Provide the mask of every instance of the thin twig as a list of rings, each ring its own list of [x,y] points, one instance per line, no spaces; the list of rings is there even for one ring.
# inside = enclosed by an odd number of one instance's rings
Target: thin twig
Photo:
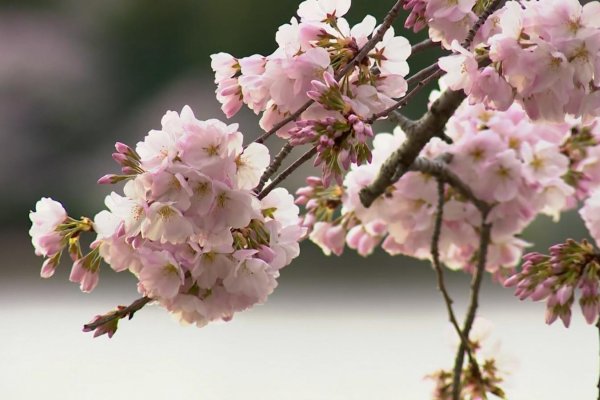
[[[257,196],[259,200],[263,198],[275,188],[276,188],[278,184],[284,180],[292,173],[303,164],[312,158],[317,152],[317,148],[318,147],[314,146],[295,161],[275,178],[274,178],[272,182],[260,192]]]
[[[482,14],[481,14],[476,22],[469,31],[467,37],[462,44],[462,48],[463,46],[466,50],[470,46],[474,39],[481,26],[485,23],[491,14],[499,7],[503,0],[495,0],[490,4],[488,5]]]
[[[84,331],[92,331],[103,325],[104,325],[116,319],[121,319],[128,316],[130,320],[135,313],[145,306],[148,303],[152,301],[152,299],[146,296],[144,296],[136,300],[128,306],[123,308],[120,308],[105,315],[89,323],[84,325]]]
[[[478,261],[476,269],[471,282],[471,287],[470,298],[466,316],[462,331],[464,336],[468,338],[472,328],[478,306],[479,293],[487,259],[487,252],[491,236],[491,224],[486,222],[487,217],[487,213],[482,213],[482,222],[480,232],[480,245],[478,253]],[[460,400],[461,378],[463,365],[466,348],[461,342],[456,356],[453,374],[453,400]]]
[[[597,385],[597,387],[599,392],[598,396],[598,400],[600,400],[600,376]],[[599,339],[600,337],[600,319],[599,319],[596,325],[597,329],[598,327]]]
[[[292,152],[293,146],[288,142],[280,151],[273,160],[269,166],[265,171],[261,177],[259,183],[255,189],[255,192],[259,193],[263,188],[269,178],[277,172],[285,158]]]
[[[404,0],[397,0],[397,1],[387,14],[383,22],[377,31],[365,45],[361,49],[355,57],[349,61],[347,65],[343,68],[335,75],[335,79],[338,81],[342,78],[366,57],[367,57],[369,52],[382,40],[385,33],[391,26],[393,22],[398,16],[401,10]],[[261,144],[269,137],[287,124],[295,120],[314,103],[314,100],[309,100],[293,113],[275,125],[267,132],[254,141]]]
[[[444,74],[444,71],[440,70],[439,67],[431,69],[430,75],[421,80],[417,82],[416,86],[411,89],[408,93],[391,106],[382,111],[371,116],[366,122],[371,124],[376,121],[380,119],[388,116],[392,113],[403,107],[419,92],[428,84],[434,80],[440,77]]]
[[[437,286],[443,297],[446,307],[449,319],[456,332],[459,337],[461,344],[464,345],[468,355],[471,367],[475,375],[480,378],[481,374],[479,366],[472,352],[470,344],[460,328],[452,306],[453,302],[445,285],[443,269],[440,261],[439,248],[443,217],[443,212],[445,196],[444,189],[445,184],[443,178],[438,178],[438,201],[431,244],[432,263],[436,272],[437,282]]]
[[[411,55],[418,53],[427,49],[432,48],[439,46],[439,42],[435,42],[430,39],[431,38],[427,38],[422,41],[417,43],[411,47]]]

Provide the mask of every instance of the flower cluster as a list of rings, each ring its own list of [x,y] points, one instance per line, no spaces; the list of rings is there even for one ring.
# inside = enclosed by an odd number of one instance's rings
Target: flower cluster
[[[505,112],[486,110],[484,106],[463,104],[447,125],[446,134],[455,141],[451,145],[435,139],[424,150],[423,155],[431,159],[450,154],[447,168],[470,186],[477,198],[493,206],[486,222],[493,224],[486,268],[501,280],[516,266],[527,243],[518,236],[540,213],[558,218],[561,212],[576,205],[578,199],[600,185],[595,154],[599,151],[596,125],[584,126],[576,120],[569,124],[532,123],[523,109],[515,104]],[[438,197],[436,178],[420,172],[408,172],[367,209],[361,203],[358,195],[361,189],[372,182],[386,158],[405,141],[405,134],[398,128],[394,134],[379,134],[374,138],[373,163],[362,166],[354,165],[344,181],[344,187],[325,192],[314,184],[299,191],[299,204],[307,205],[307,217],[313,227],[310,238],[328,253],[340,254],[346,244],[363,255],[369,255],[379,243],[390,254],[403,254],[419,258],[429,258]],[[476,264],[482,213],[453,187],[446,185],[440,246],[441,260],[451,268],[471,270]],[[341,211],[331,209],[327,196],[336,191],[342,204]]]
[[[217,120],[198,121],[188,106],[181,113],[169,112],[162,118],[162,130],[153,130],[133,149],[118,142],[113,158],[122,166],[123,175],[108,175],[100,179],[101,184],[125,180],[124,196],[113,192],[104,200],[108,209],[97,214],[92,222],[86,219],[87,225],[67,220],[61,206],[47,199],[40,201],[37,213],[32,213],[32,237],[39,254],[55,258],[61,247],[67,244],[70,225],[77,224],[98,233],[87,255],[76,258],[71,280],[80,282],[84,291],[91,291],[98,280],[98,266],[102,258],[116,271],[130,270],[139,280],[138,289],[140,293],[158,302],[183,321],[201,326],[212,320],[228,320],[236,312],[265,301],[276,286],[280,270],[299,254],[298,241],[306,231],[297,225],[298,209],[289,193],[280,187],[259,201],[253,191],[269,162],[268,149],[260,143],[242,147],[243,137],[235,125],[227,125]]]
[[[514,100],[523,106],[530,118],[537,120],[563,121],[566,115],[583,116],[586,120],[600,115],[600,25],[598,17],[600,13],[600,2],[595,1],[582,5],[576,0],[554,0],[547,2],[531,1],[509,2],[490,19],[491,29],[484,30],[488,39],[471,52],[463,48],[456,41],[451,44],[456,54],[440,59],[439,66],[447,72],[447,83],[454,90],[463,89],[470,97],[471,103],[482,102],[493,109],[506,110]],[[492,63],[481,70],[476,66],[481,59],[488,59]]]
[[[223,52],[212,56],[212,65],[217,85],[217,99],[223,104],[222,109],[229,118],[245,104],[257,114],[262,113],[260,125],[267,132],[304,106],[309,100],[315,100],[300,116],[297,121],[291,121],[276,132],[280,137],[292,139],[295,144],[310,143],[319,147],[318,164],[322,164],[326,181],[333,177],[341,181],[341,171],[346,169],[351,162],[360,163],[370,160],[369,148],[363,143],[373,134],[368,122],[374,114],[381,112],[394,104],[395,100],[405,94],[408,85],[404,79],[409,70],[406,60],[410,54],[411,46],[406,38],[395,35],[393,28],[388,29],[381,40],[362,61],[349,66],[378,28],[374,17],[366,16],[363,21],[351,27],[344,17],[350,6],[350,0],[306,0],[300,4],[297,12],[299,20],[295,18],[279,28],[276,37],[278,49],[267,57],[255,55],[239,59]]]
[[[513,275],[504,282],[505,286],[516,286],[515,295],[522,299],[530,298],[535,301],[546,300],[546,323],[551,324],[559,317],[567,328],[572,316],[571,308],[574,302],[576,289],[580,290],[579,302],[585,319],[589,324],[593,324],[597,320],[600,310],[600,294],[599,290],[600,266],[598,255],[591,244],[584,240],[580,243],[573,240],[567,240],[566,242],[552,246],[549,250],[549,255],[537,253],[530,253],[524,256],[524,263],[520,272]]]

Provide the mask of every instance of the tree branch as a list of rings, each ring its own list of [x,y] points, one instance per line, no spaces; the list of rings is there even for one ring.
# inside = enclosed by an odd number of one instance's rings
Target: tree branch
[[[274,179],[271,183],[258,194],[257,197],[259,200],[262,199],[275,188],[276,188],[278,184],[284,180],[292,173],[303,164],[307,161],[311,159],[317,152],[317,148],[318,147],[314,146],[295,161],[287,168]]]
[[[482,213],[482,222],[480,232],[480,245],[478,253],[478,263],[472,279],[469,305],[462,331],[465,337],[468,338],[472,328],[478,306],[478,301],[481,284],[485,268],[487,256],[487,252],[491,237],[491,224],[486,222],[488,213]],[[466,349],[465,345],[461,342],[456,356],[453,375],[453,400],[460,400],[461,379],[464,356]]]
[[[354,66],[360,63],[376,45],[377,43],[381,41],[385,33],[391,26],[393,22],[398,16],[402,7],[404,0],[397,0],[397,1],[387,14],[383,22],[378,30],[371,38],[361,49],[353,59],[349,61],[347,65],[334,75],[337,82],[355,67]],[[267,132],[254,141],[261,144],[269,137],[290,122],[294,121],[315,102],[313,100],[309,100],[293,113],[275,125]]]
[[[152,299],[146,296],[144,296],[136,300],[127,307],[120,307],[116,310],[108,313],[100,317],[89,323],[84,325],[83,329],[85,333],[86,332],[93,331],[100,327],[117,319],[121,319],[125,317],[132,318],[134,314],[141,309],[148,303],[152,301]]]
[[[436,272],[437,282],[437,286],[443,297],[446,307],[449,319],[457,334],[459,336],[460,342],[465,348],[468,355],[471,367],[476,377],[481,378],[481,372],[478,364],[472,353],[471,347],[466,336],[460,328],[452,306],[453,302],[445,285],[443,269],[439,257],[439,244],[441,233],[443,217],[444,199],[445,194],[444,189],[445,184],[443,178],[438,178],[438,201],[433,234],[431,244],[432,264]]]
[[[433,41],[429,38],[427,38],[422,41],[417,43],[411,47],[411,55],[425,50],[439,46],[439,42],[435,42]]]
[[[489,17],[500,5],[504,0],[493,0],[479,17],[476,22],[469,31],[467,37],[463,43],[462,42],[462,46],[466,49],[471,45],[476,35],[480,28],[486,21]]]
[[[410,167],[410,171],[416,171],[431,175],[449,184],[463,196],[469,200],[480,212],[482,214],[488,214],[492,206],[476,197],[469,186],[458,177],[455,173],[448,169],[447,163],[451,161],[452,155],[450,154],[444,154],[443,157],[433,160],[421,157],[417,157]]]
[[[432,104],[428,112],[420,119],[415,124],[407,133],[407,138],[400,148],[395,151],[383,164],[378,175],[372,183],[361,190],[359,194],[361,202],[365,207],[369,207],[389,186],[397,181],[408,169],[431,138],[438,136],[443,132],[447,122],[465,98],[464,92],[447,90]]]
[[[599,390],[598,396],[598,400],[600,400],[600,376],[597,384],[598,392]],[[598,327],[599,339],[600,337],[600,319],[599,319],[596,325],[597,329]]]
[[[282,147],[280,151],[273,160],[269,166],[265,171],[261,177],[258,185],[255,190],[258,194],[262,190],[264,186],[270,177],[277,172],[285,158],[292,152],[293,146],[288,142]]]

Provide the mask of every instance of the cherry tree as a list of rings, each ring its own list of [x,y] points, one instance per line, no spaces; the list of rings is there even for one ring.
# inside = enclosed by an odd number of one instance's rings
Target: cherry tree
[[[94,318],[83,330],[113,336],[121,319],[131,317],[149,303],[156,303],[185,322],[200,327],[216,320],[230,320],[236,313],[266,301],[276,287],[280,271],[300,255],[299,242],[306,239],[318,245],[326,255],[340,255],[347,247],[367,258],[378,246],[391,255],[401,254],[431,261],[450,322],[459,340],[453,369],[433,372],[436,399],[466,399],[505,398],[502,372],[493,356],[482,351],[477,309],[483,275],[489,272],[500,285],[514,288],[519,299],[546,300],[546,324],[560,320],[568,328],[576,299],[587,323],[600,325],[600,253],[590,241],[565,238],[546,253],[524,253],[529,244],[519,237],[540,213],[558,219],[563,211],[577,208],[595,242],[600,242],[600,2],[582,4],[575,0],[398,0],[379,24],[370,14],[352,27],[344,17],[351,5],[350,0],[307,0],[300,3],[294,17],[274,34],[278,49],[271,54],[237,57],[224,52],[212,55],[217,98],[227,119],[246,106],[258,115],[264,133],[254,141],[245,140],[238,126],[215,119],[199,121],[189,107],[165,113],[158,128],[133,147],[117,142],[113,156],[122,172],[101,177],[99,184],[124,183],[122,193],[112,192],[105,199],[106,208],[93,217],[71,218],[59,202],[43,197],[30,214],[32,241],[37,255],[44,257],[41,276],[51,278],[65,252],[73,262],[70,277],[85,293],[95,289],[104,263],[117,272],[128,271],[138,279],[139,300]],[[471,292],[466,314],[461,322],[444,281],[445,267],[471,274]],[[322,175],[306,177],[306,184],[293,195],[279,185],[302,165],[313,160]],[[437,81],[440,90],[432,90],[428,107],[418,120],[408,119],[401,110],[415,95]],[[403,9],[409,12],[403,27],[417,31],[427,28],[429,39],[413,45],[391,27]],[[412,56],[437,46],[446,53],[436,63],[411,74],[409,65]],[[391,134],[374,132],[372,124],[385,119],[398,125]],[[282,149],[272,158],[263,142],[279,137]],[[295,147],[306,147],[305,153],[280,170]],[[79,238],[90,233],[96,238],[86,250]]]

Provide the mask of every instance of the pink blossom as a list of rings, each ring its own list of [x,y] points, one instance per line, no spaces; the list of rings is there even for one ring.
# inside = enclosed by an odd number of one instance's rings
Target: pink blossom
[[[60,203],[48,198],[44,197],[36,203],[36,210],[30,212],[29,217],[32,223],[29,233],[32,238],[32,243],[35,249],[35,255],[47,257],[55,255],[63,246],[63,235],[58,229],[59,225],[67,221],[67,214],[63,207]]]

